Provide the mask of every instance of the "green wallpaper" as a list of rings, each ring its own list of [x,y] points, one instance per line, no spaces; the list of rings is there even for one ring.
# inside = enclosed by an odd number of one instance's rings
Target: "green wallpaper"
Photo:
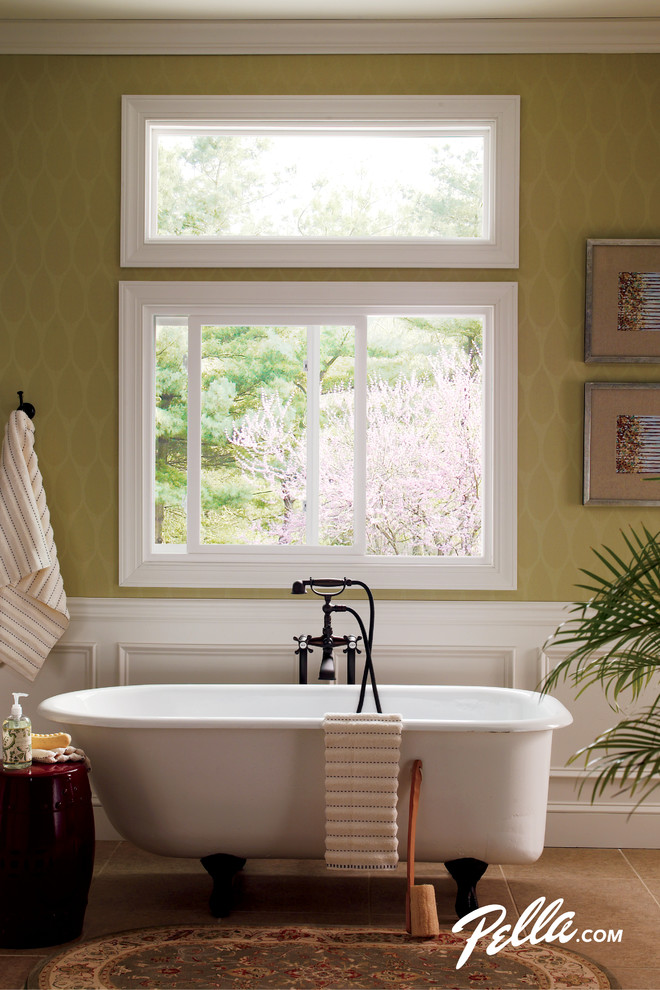
[[[37,408],[36,440],[67,592],[70,596],[168,595],[117,588],[117,283],[119,279],[321,279],[518,280],[520,296],[519,567],[518,592],[505,595],[413,593],[415,598],[506,598],[516,600],[572,600],[579,567],[591,564],[589,546],[618,540],[618,530],[640,522],[660,531],[660,510],[625,507],[585,507],[581,505],[583,381],[588,380],[660,380],[660,366],[585,366],[582,361],[585,238],[590,237],[659,237],[660,228],[660,55],[568,55],[344,56],[5,56],[0,59],[0,210],[2,262],[0,266],[1,415],[9,415],[20,387]],[[387,270],[121,270],[119,266],[120,95],[161,93],[521,94],[521,259],[519,271]],[[216,589],[208,595],[232,596],[232,589]]]

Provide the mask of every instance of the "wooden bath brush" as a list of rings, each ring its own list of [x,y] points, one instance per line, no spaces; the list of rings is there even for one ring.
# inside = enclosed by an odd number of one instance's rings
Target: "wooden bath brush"
[[[422,774],[422,760],[414,760],[411,780],[410,795],[407,852],[406,926],[406,930],[415,937],[427,937],[439,935],[439,928],[434,887],[429,884],[415,886],[414,880],[415,833]]]

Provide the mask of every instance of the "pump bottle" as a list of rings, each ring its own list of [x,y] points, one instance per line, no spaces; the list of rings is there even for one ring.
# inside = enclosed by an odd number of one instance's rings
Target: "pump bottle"
[[[19,699],[28,695],[24,693],[13,693],[14,702],[9,717],[2,722],[3,769],[8,771],[31,768],[32,763],[32,741],[31,722],[29,718],[23,714]]]

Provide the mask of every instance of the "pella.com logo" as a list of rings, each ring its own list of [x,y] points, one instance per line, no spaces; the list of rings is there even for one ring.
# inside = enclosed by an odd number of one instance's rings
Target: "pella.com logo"
[[[473,922],[478,922],[468,938],[455,967],[460,969],[468,959],[479,941],[491,936],[486,948],[487,955],[493,955],[508,946],[518,947],[526,943],[533,945],[557,941],[563,944],[571,942],[622,942],[622,930],[584,929],[580,932],[573,927],[575,912],[567,911],[559,914],[563,906],[563,898],[558,898],[546,906],[546,898],[542,896],[531,903],[521,914],[514,925],[504,923],[507,910],[500,904],[490,904],[477,909],[462,917],[452,928],[452,932],[458,933]]]

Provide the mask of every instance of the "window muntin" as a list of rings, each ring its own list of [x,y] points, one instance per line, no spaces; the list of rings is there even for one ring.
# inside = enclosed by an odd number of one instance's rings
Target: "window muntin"
[[[515,96],[315,97],[128,97],[123,98],[122,202],[122,265],[168,267],[264,266],[517,267],[518,261],[519,98]]]
[[[287,569],[334,564],[366,574],[374,587],[510,587],[515,573],[515,286],[509,283],[156,283],[122,283],[121,349],[122,353],[121,528],[121,581],[129,585],[254,587],[279,586]],[[323,355],[321,334],[348,334],[356,340],[353,372],[350,350],[336,378],[353,376],[357,385],[339,398],[353,407],[343,411],[335,451],[325,440],[313,442],[304,452],[297,436],[298,460],[310,466],[311,478],[305,478],[304,534],[299,529],[296,542],[282,542],[277,529],[267,543],[212,543],[202,523],[205,507],[189,495],[195,471],[202,488],[202,435],[204,424],[202,391],[192,388],[187,398],[191,429],[174,453],[187,494],[187,520],[183,514],[181,492],[173,501],[181,526],[188,528],[188,545],[156,543],[157,501],[163,489],[156,468],[156,432],[162,415],[156,385],[165,372],[154,367],[159,344],[186,325],[194,344],[178,357],[189,374],[203,379],[204,332],[212,336],[212,328],[265,328],[272,334],[286,327],[302,361],[314,362],[309,340],[318,344],[317,370]],[[430,374],[429,360],[440,364],[436,339],[439,325],[455,335],[451,375],[456,379],[455,356],[462,350],[469,355],[465,332],[482,341],[464,363],[458,394],[472,371],[472,415],[465,417],[465,403],[458,419],[471,434],[475,456],[440,448],[432,430],[452,412],[420,405],[406,442],[400,432],[411,389]],[[441,490],[441,473],[473,475],[472,500],[459,498],[465,517],[441,541],[430,523],[439,513],[433,497]],[[407,504],[421,505],[415,486],[426,486],[425,514],[411,537],[405,532],[389,544],[372,544],[368,524],[378,521],[382,531],[406,520]],[[389,379],[392,389],[379,409],[393,415],[378,426],[378,439],[371,442],[364,426],[374,381]],[[304,426],[316,415],[320,429],[332,432],[337,394],[318,392],[318,408],[305,399]],[[325,524],[341,505],[344,529],[334,520],[330,539]],[[352,505],[346,470],[337,478],[337,464],[346,469],[352,456]],[[325,493],[319,478],[331,477],[336,490]],[[225,439],[245,423],[227,421]],[[388,504],[390,514],[380,519],[374,505]],[[323,405],[330,395],[331,416],[324,421]],[[387,472],[382,461],[394,460],[398,471]],[[352,436],[346,425],[352,411],[356,425]],[[423,435],[424,440],[411,450],[407,443]],[[228,384],[215,379],[215,393]],[[182,446],[186,446],[185,473],[182,469]],[[392,397],[397,388],[401,394],[398,407]],[[217,357],[209,344],[205,357]],[[166,413],[172,416],[170,389]],[[325,362],[336,355],[326,349]],[[253,401],[252,415],[262,407]]]

